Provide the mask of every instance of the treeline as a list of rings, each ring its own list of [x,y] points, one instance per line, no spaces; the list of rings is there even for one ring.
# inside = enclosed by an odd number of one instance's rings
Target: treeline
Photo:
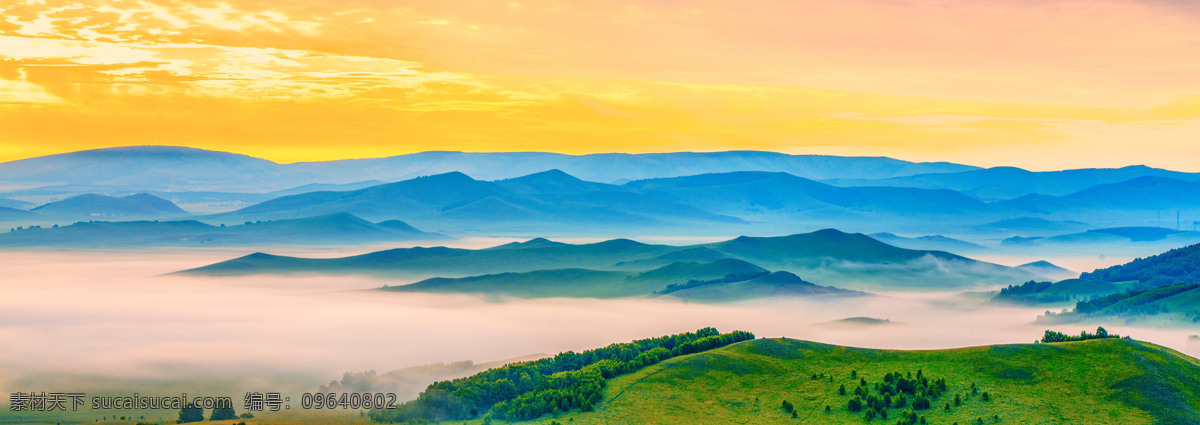
[[[761,272],[743,273],[738,273],[728,274],[722,278],[704,281],[693,279],[683,284],[670,284],[662,290],[653,293],[660,295],[701,286],[714,284],[739,282],[757,278],[770,274],[770,271],[759,271]]]
[[[1001,289],[999,293],[993,298],[994,300],[1017,304],[1030,304],[1063,302],[1070,301],[1072,297],[1066,294],[1044,294],[1043,292],[1051,288],[1053,284],[1052,282],[1040,282],[1031,280],[1020,285],[1010,285]]]
[[[1156,301],[1185,292],[1200,288],[1200,284],[1191,284],[1179,284],[1112,294],[1092,300],[1077,303],[1074,313],[1083,314],[1089,314],[1099,312],[1106,314],[1152,314],[1158,312],[1158,307],[1147,306]]]
[[[1096,280],[1112,282],[1134,281],[1140,281],[1136,289],[1144,289],[1179,283],[1200,282],[1200,244],[1174,249],[1161,254],[1145,258],[1139,258],[1125,264],[1102,269],[1098,269],[1090,273],[1083,273],[1080,278],[1086,280]]]
[[[1120,338],[1120,335],[1114,334],[1110,334],[1102,327],[1098,327],[1095,333],[1089,333],[1085,330],[1078,336],[1069,335],[1054,331],[1046,330],[1043,337],[1039,342],[1043,343],[1081,341],[1095,339],[1116,338]]]
[[[712,327],[692,332],[615,344],[581,353],[567,352],[541,360],[510,364],[468,377],[433,383],[415,400],[403,404],[392,410],[372,410],[368,417],[377,422],[396,422],[419,423],[471,419],[483,415],[508,420],[534,419],[545,414],[580,409],[588,412],[602,399],[606,379],[632,372],[672,357],[699,352],[755,338],[752,333],[740,331],[722,334]]]

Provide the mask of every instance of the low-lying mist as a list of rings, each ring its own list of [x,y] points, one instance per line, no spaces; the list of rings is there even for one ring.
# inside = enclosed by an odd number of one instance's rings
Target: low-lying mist
[[[723,331],[748,330],[762,337],[785,337],[872,348],[930,349],[1001,343],[1029,343],[1040,337],[1046,326],[1030,324],[1044,309],[990,306],[945,293],[888,293],[883,296],[834,302],[790,298],[725,304],[687,303],[672,299],[501,299],[472,296],[376,292],[367,290],[396,282],[357,277],[255,277],[219,279],[168,277],[160,275],[229,257],[227,252],[182,251],[147,253],[0,253],[5,276],[0,282],[0,336],[4,352],[0,359],[0,392],[116,390],[131,393],[150,389],[120,385],[153,385],[155,389],[199,377],[237,389],[288,390],[307,386],[311,391],[346,372],[387,371],[426,364],[471,360],[477,363],[571,350],[579,351],[619,342],[714,326]],[[1161,344],[1196,355],[1200,348],[1186,342],[1195,329],[1161,330],[1105,325],[1109,331]],[[826,323],[857,315],[889,320],[883,325]],[[1095,325],[1063,325],[1054,328],[1071,334]]]

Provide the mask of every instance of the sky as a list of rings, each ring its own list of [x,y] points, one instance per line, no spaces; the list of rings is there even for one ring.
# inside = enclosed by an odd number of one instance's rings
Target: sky
[[[186,146],[239,153],[285,162],[388,156],[430,150],[491,151],[549,151],[566,153],[704,151],[748,149],[789,153],[875,156],[1045,170],[1141,164],[1186,171],[1200,168],[1200,3],[1180,0],[979,0],[975,1],[879,0],[745,2],[697,0],[523,1],[147,0],[10,0],[0,3],[0,162],[100,147],[152,144]]]

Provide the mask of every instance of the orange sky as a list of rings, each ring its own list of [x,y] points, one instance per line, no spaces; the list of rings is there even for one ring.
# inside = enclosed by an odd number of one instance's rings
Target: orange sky
[[[181,145],[242,153],[282,162],[385,156],[427,150],[501,151],[534,150],[571,153],[751,149],[798,153],[888,156],[904,159],[1052,169],[1139,164],[1200,172],[1200,4],[1174,0],[976,1],[879,0],[745,2],[727,1],[337,1],[331,0],[125,1],[15,0],[0,3],[0,161],[99,147],[144,144]]]

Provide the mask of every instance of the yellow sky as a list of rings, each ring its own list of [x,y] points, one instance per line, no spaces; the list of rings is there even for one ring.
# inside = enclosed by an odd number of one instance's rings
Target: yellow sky
[[[904,159],[1052,169],[1139,164],[1200,172],[1200,4],[1175,0],[983,1],[875,0],[757,2],[686,0],[541,1],[243,0],[213,1],[128,0],[12,0],[0,3],[0,161],[99,147],[144,144],[180,145],[242,153],[282,162],[385,156],[428,150],[500,151],[533,150],[570,153],[756,149],[795,153],[888,156]]]

